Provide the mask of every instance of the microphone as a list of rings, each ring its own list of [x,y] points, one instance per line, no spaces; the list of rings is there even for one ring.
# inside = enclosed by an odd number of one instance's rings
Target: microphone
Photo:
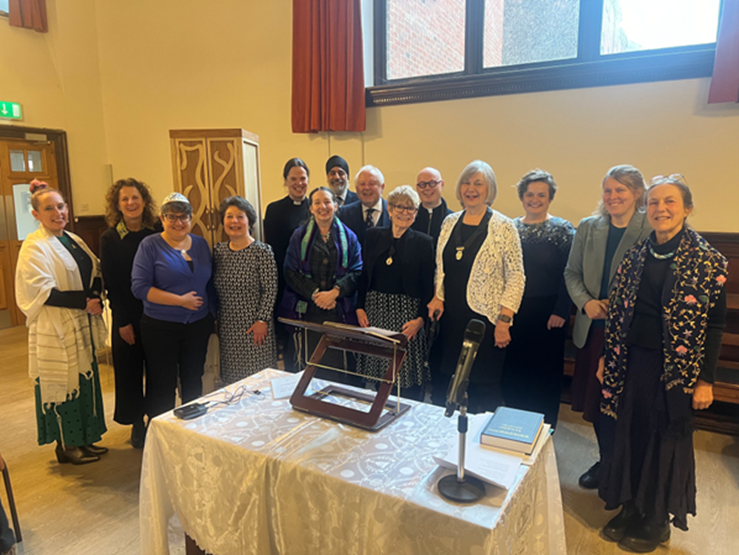
[[[455,372],[451,379],[447,395],[445,417],[451,417],[459,405],[463,402],[469,383],[469,375],[478,351],[480,344],[484,337],[486,329],[486,325],[483,321],[476,319],[471,319],[466,327],[462,347]]]

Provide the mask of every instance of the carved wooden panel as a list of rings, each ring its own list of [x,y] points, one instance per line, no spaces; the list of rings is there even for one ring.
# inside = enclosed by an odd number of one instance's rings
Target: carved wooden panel
[[[211,222],[215,242],[227,241],[228,237],[223,231],[223,226],[218,211],[221,202],[231,196],[237,195],[244,196],[243,183],[239,181],[237,169],[238,161],[238,152],[240,148],[240,139],[225,138],[227,139],[208,139],[208,150],[211,190],[213,202],[212,218]]]
[[[259,181],[258,137],[241,129],[213,129],[209,130],[176,130],[170,131],[175,189],[187,196],[193,207],[192,233],[205,237],[211,247],[216,243],[228,239],[223,230],[218,211],[221,202],[229,196],[240,195],[251,201],[260,219],[255,226],[255,237],[261,239],[261,195]]]
[[[204,237],[212,247],[212,239],[210,229],[210,195],[208,191],[208,167],[207,146],[205,140],[200,140],[175,141],[175,189],[187,197],[192,205],[192,220],[191,229],[194,234]]]

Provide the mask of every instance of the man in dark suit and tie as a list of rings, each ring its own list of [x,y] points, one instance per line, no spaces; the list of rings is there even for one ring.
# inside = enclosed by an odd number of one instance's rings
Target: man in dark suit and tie
[[[355,187],[359,201],[343,206],[338,213],[339,219],[355,233],[360,243],[363,244],[365,229],[372,227],[386,227],[390,225],[390,220],[387,209],[387,202],[380,197],[385,187],[384,177],[378,168],[368,165],[360,169],[355,179]]]
[[[345,159],[338,155],[334,155],[327,160],[326,164],[327,182],[329,187],[333,192],[337,199],[339,207],[358,201],[358,195],[348,188],[349,174],[349,166]]]

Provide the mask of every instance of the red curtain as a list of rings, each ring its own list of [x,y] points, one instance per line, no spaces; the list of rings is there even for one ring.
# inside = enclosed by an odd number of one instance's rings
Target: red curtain
[[[29,29],[33,29],[39,32],[48,32],[48,26],[45,0],[9,0],[9,21],[10,25]]]
[[[361,22],[360,0],[293,0],[292,132],[303,133],[326,131],[364,131],[366,127],[362,33]]]
[[[724,0],[719,29],[714,66],[709,93],[708,103],[739,102],[739,0]]]

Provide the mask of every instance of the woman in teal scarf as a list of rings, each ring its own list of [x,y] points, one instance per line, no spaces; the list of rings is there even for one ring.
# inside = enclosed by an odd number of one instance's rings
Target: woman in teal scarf
[[[287,287],[280,306],[279,316],[319,323],[327,321],[357,324],[355,309],[357,285],[362,268],[362,261],[360,247],[355,234],[336,217],[337,203],[333,192],[326,187],[319,187],[311,192],[309,197],[311,217],[306,224],[298,228],[291,237],[286,256],[284,268]],[[320,337],[317,333],[309,332],[307,346],[302,344],[303,333],[295,333],[296,353],[300,355],[305,354],[305,360],[309,359]],[[338,351],[331,350],[324,358],[324,364],[341,367],[346,370],[353,366],[350,360],[327,360]],[[323,377],[346,381],[345,376],[329,371]]]

